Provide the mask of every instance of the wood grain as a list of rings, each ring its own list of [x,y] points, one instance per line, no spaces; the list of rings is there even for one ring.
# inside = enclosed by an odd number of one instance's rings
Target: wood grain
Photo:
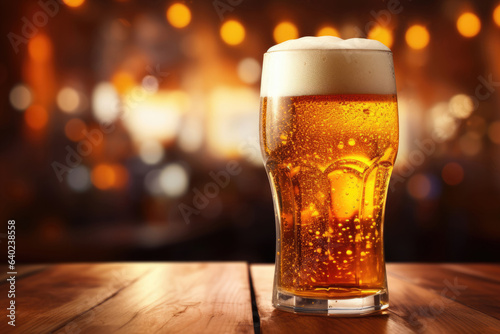
[[[438,294],[493,317],[500,319],[500,282],[481,275],[479,276],[463,270],[458,270],[448,266],[437,264],[422,265],[420,264],[398,264],[389,266],[389,274],[415,284],[419,286],[433,291]],[[469,268],[471,267],[460,266],[460,268]]]
[[[80,333],[207,333],[253,333],[253,326],[250,291],[248,276],[248,266],[244,263],[155,263],[148,266],[155,269],[141,277],[114,296],[67,324],[55,333],[68,333],[76,330]]]
[[[442,267],[451,269],[452,270],[486,279],[494,281],[500,283],[500,264],[471,264],[443,264]]]
[[[109,298],[141,276],[149,269],[149,265],[139,264],[62,264],[48,267],[48,268],[16,281],[16,333],[44,333],[51,332],[69,322],[74,318],[91,309]],[[0,324],[0,333],[9,333],[13,328],[2,320]],[[23,272],[23,268],[19,265],[18,272]],[[6,291],[1,290],[2,296],[6,296]]]
[[[448,285],[442,281],[440,286],[438,285],[433,289],[420,285],[423,281],[422,277],[425,277],[432,269],[425,265],[421,265],[418,278],[419,283],[414,283],[393,274],[400,264],[389,264],[388,269],[389,299],[390,304],[389,311],[391,315],[396,315],[404,320],[415,330],[420,333],[500,333],[500,320],[485,314],[453,300],[453,293]],[[454,287],[458,291],[462,291],[459,285]]]
[[[251,268],[252,281],[254,286],[255,296],[260,318],[260,325],[262,333],[316,333],[405,333],[412,332],[412,329],[405,320],[388,314],[376,316],[357,318],[337,318],[308,315],[299,315],[274,309],[271,303],[274,267],[273,265],[252,265]]]
[[[19,266],[16,282],[16,325],[14,332],[5,319],[0,322],[0,333],[152,333],[253,333],[252,306],[247,263],[122,263],[41,265]],[[358,318],[336,318],[296,314],[275,310],[271,304],[274,265],[251,265],[251,274],[256,306],[260,318],[255,325],[264,333],[500,333],[500,265],[490,264],[388,264],[390,307],[383,315]],[[9,285],[3,276],[0,290],[1,296],[6,296]]]
[[[19,281],[19,280],[39,272],[48,268],[50,266],[48,265],[40,265],[34,264],[36,265],[22,265],[15,269],[16,275],[16,280]],[[6,279],[12,275],[7,274],[7,272],[4,272],[0,274],[0,285],[6,283]]]
[[[411,273],[416,281],[411,281],[392,273],[399,272],[398,264],[389,264],[388,269],[390,304],[389,310],[386,315],[361,318],[333,318],[314,316],[297,315],[276,310],[272,307],[271,302],[272,283],[274,266],[270,265],[253,265],[251,269],[262,333],[315,333],[327,331],[334,333],[358,333],[362,332],[381,333],[500,333],[500,323],[497,318],[492,317],[446,297],[441,296],[441,291],[446,285],[433,288],[419,285],[424,281],[419,278],[425,276],[433,268],[425,265],[420,265],[420,274]]]

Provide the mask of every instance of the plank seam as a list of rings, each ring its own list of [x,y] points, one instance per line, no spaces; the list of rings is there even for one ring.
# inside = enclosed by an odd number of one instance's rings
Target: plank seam
[[[254,286],[251,273],[251,265],[247,265],[250,290],[251,297],[252,315],[254,330],[255,334],[259,334],[261,333],[260,322],[260,318],[258,310],[255,292]]]

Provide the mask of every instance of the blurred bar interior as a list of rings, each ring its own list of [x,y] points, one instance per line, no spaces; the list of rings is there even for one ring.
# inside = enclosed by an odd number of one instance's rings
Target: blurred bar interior
[[[253,262],[274,262],[275,225],[271,194],[260,154],[258,139],[259,92],[262,55],[271,45],[288,39],[311,35],[332,35],[348,38],[362,36],[380,40],[394,51],[400,113],[400,150],[389,190],[385,224],[386,258],[390,261],[498,261],[500,241],[500,1],[383,1],[331,2],[219,0],[214,1],[117,0],[3,1],[1,25],[4,33],[0,63],[0,86],[3,93],[1,117],[1,220],[16,219],[19,261],[169,260],[245,260]]]

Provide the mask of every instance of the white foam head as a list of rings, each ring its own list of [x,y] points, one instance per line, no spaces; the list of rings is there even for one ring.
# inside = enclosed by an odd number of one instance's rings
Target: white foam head
[[[281,43],[270,48],[264,56],[261,87],[261,96],[292,96],[315,95],[344,94],[396,94],[392,54],[389,48],[377,41],[373,40],[356,38],[344,40],[337,37],[326,36],[322,37],[306,37]]]

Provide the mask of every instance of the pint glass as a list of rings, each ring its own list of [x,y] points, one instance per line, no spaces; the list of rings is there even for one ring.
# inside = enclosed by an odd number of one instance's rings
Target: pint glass
[[[273,194],[277,233],[273,304],[277,308],[298,313],[311,313],[335,316],[352,316],[376,313],[388,307],[388,294],[383,245],[383,227],[385,203],[389,181],[398,148],[398,119],[396,89],[391,51],[379,42],[363,39],[344,40],[332,37],[307,37],[273,46],[264,56],[261,93],[260,138],[263,158]]]

